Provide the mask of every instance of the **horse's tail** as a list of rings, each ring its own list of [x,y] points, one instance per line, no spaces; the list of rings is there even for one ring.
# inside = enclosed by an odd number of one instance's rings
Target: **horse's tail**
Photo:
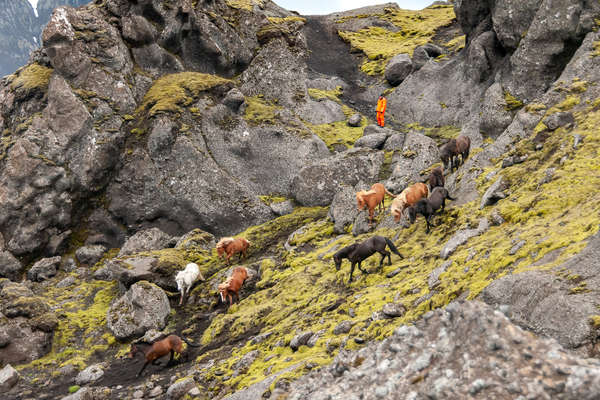
[[[385,240],[391,251],[396,254],[402,258],[404,258],[399,252],[398,250],[391,240],[386,237],[384,237]]]
[[[194,344],[190,342],[186,339],[183,337],[180,338],[189,346],[192,347],[201,347],[201,345],[195,344]]]
[[[390,192],[384,187],[385,193],[386,194],[391,197],[394,198],[397,196],[395,195]]]

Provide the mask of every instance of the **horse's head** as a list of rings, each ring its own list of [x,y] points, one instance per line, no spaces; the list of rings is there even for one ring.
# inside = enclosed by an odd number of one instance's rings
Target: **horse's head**
[[[363,197],[364,191],[360,191],[356,193],[357,207],[360,212],[365,206],[365,201]]]
[[[342,257],[336,254],[336,255],[333,256],[333,258],[335,265],[337,271],[339,271],[341,267],[342,259]]]
[[[227,290],[229,286],[229,281],[227,281],[218,285],[218,289],[222,303],[225,303],[225,297]]]
[[[127,353],[127,358],[131,359],[134,358],[137,353],[141,351],[141,350],[136,344],[132,344],[130,348],[130,350],[128,354]]]

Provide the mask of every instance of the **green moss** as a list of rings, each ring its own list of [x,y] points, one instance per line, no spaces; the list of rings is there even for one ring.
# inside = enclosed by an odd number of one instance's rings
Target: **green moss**
[[[327,99],[340,103],[340,97],[343,92],[342,86],[338,86],[333,90],[325,90],[310,88],[308,89],[308,93],[310,97],[316,100]]]
[[[547,108],[546,105],[545,105],[541,103],[530,103],[525,107],[526,111],[530,113],[534,113],[545,110]]]
[[[600,315],[594,315],[589,317],[589,322],[592,327],[596,329],[599,329],[600,327]]]
[[[442,7],[430,7],[420,11],[414,11],[391,8],[387,8],[383,14],[373,15],[383,20],[387,20],[400,28],[396,33],[381,27],[372,26],[355,32],[349,31],[338,31],[339,36],[350,44],[353,49],[363,52],[368,57],[361,67],[362,71],[370,75],[378,75],[382,74],[388,61],[394,56],[401,53],[406,53],[412,56],[413,49],[430,42],[438,28],[451,24],[455,17],[453,8],[449,6]]]
[[[69,387],[68,392],[72,394],[73,393],[77,392],[80,388],[80,386],[76,385],[74,385]]]
[[[42,66],[34,63],[27,66],[17,73],[11,84],[11,89],[16,90],[22,90],[29,93],[35,91],[46,92],[53,69]]]
[[[444,46],[448,48],[450,51],[457,52],[461,50],[465,47],[466,36],[462,35],[452,39],[446,43],[445,44]]]
[[[199,96],[203,92],[219,86],[228,85],[233,83],[229,80],[213,75],[195,72],[182,72],[163,76],[155,81],[144,97],[140,106],[136,111],[136,115],[142,113],[152,116],[161,113],[180,113],[183,107],[191,105]]]
[[[269,205],[283,202],[287,200],[287,198],[281,196],[273,195],[262,195],[257,197],[266,205]]]
[[[286,17],[267,17],[270,22],[276,24],[288,23],[293,22],[297,22],[306,23],[306,19],[302,17],[296,16],[288,16]]]
[[[276,124],[279,119],[278,113],[282,109],[281,107],[266,101],[262,98],[257,96],[258,97],[252,97],[246,98],[247,107],[245,111],[244,118],[250,125],[256,126],[265,124],[269,125]]]
[[[363,135],[364,128],[367,124],[367,119],[363,117],[361,123],[358,127],[352,127],[348,125],[347,121],[339,121],[327,124],[315,125],[307,124],[312,131],[324,141],[328,148],[332,151],[336,149],[336,146],[342,146],[349,148],[353,146],[356,141]]]
[[[259,7],[260,8],[264,8],[264,4],[265,5],[263,0],[226,0],[226,4],[231,8],[240,9],[248,11],[252,11],[255,5]]]
[[[520,109],[524,105],[522,101],[513,96],[510,92],[506,91],[504,93],[505,104],[506,103],[505,107],[504,107],[506,111],[512,111],[518,109]]]

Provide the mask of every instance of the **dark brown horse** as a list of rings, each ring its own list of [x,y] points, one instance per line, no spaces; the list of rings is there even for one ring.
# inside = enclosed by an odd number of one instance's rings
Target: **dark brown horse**
[[[450,171],[455,168],[458,168],[460,162],[461,164],[464,163],[469,154],[470,150],[470,138],[463,135],[459,135],[456,139],[452,139],[442,146],[439,151],[440,153],[440,157],[444,165],[444,168],[448,168],[448,163],[450,166]],[[460,154],[461,160],[458,159]]]
[[[365,274],[369,273],[365,270],[361,266],[362,261],[374,254],[376,252],[380,253],[382,256],[379,267],[381,269],[386,256],[388,257],[389,265],[391,265],[391,257],[390,252],[386,251],[386,244],[392,252],[403,258],[391,240],[382,236],[374,236],[364,241],[345,247],[333,255],[333,259],[335,264],[336,270],[340,270],[343,258],[347,258],[351,263],[350,277],[348,283],[352,283],[352,277],[354,269],[357,264],[360,271]]]
[[[457,148],[457,144],[456,139],[450,139],[449,141],[440,147],[439,151],[441,160],[442,160],[444,168],[452,170],[454,166],[454,159],[457,153],[458,153]]]
[[[430,174],[428,178],[429,187],[430,193],[434,188],[439,187],[444,187],[445,185],[445,180],[443,172],[443,167],[440,166],[433,169]]]
[[[411,224],[415,222],[418,213],[425,217],[427,225],[426,233],[429,233],[432,218],[438,209],[444,210],[445,206],[445,199],[456,200],[450,196],[449,193],[445,188],[436,187],[432,192],[429,198],[420,200],[413,206],[409,207],[407,210],[409,218]]]
[[[471,141],[469,137],[462,135],[461,135],[456,138],[457,154],[461,155],[461,164],[463,164],[469,155]],[[456,159],[458,160],[458,155],[457,155]]]
[[[135,377],[139,377],[148,364],[156,365],[158,359],[170,353],[170,358],[166,366],[169,366],[173,360],[175,353],[181,354],[183,350],[183,346],[182,341],[192,347],[200,347],[200,345],[196,345],[189,342],[185,339],[173,334],[171,334],[161,339],[154,342],[155,343],[140,342],[132,344],[128,355],[131,359],[138,353],[143,353],[145,358],[145,362],[140,370]]]

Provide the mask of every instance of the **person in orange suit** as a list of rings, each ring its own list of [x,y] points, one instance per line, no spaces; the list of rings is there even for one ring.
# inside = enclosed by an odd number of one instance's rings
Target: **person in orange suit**
[[[377,106],[376,110],[377,122],[379,126],[384,127],[384,114],[386,109],[387,101],[383,94],[381,94],[378,99]]]

